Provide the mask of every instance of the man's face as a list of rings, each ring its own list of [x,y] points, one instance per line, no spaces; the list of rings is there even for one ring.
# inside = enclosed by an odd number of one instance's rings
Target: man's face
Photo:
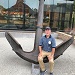
[[[51,34],[51,30],[47,29],[46,31],[45,29],[45,34],[48,36],[52,35]]]

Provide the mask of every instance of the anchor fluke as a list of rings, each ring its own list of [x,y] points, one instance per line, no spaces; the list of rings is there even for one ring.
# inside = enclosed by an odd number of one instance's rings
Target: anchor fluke
[[[14,38],[10,33],[6,32],[5,31],[5,36],[10,44],[14,52],[23,59],[29,62],[36,64],[38,64],[38,50],[34,50],[30,52],[23,51],[22,47],[21,46]],[[54,59],[58,58],[61,54],[62,55],[65,50],[73,43],[74,37],[72,37],[67,40],[68,41],[63,42],[56,47],[55,56],[54,54]],[[48,63],[48,60],[46,56],[44,59],[45,64],[47,61]],[[37,54],[36,55],[36,53],[37,53]]]

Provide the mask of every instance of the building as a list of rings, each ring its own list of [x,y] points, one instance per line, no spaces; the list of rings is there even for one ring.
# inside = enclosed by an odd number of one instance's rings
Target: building
[[[37,24],[38,8],[39,6],[39,1],[37,0],[33,2],[33,0],[29,1],[31,0],[24,0],[26,1],[22,0],[16,0],[15,4],[10,7],[11,1],[9,0],[8,7],[9,8],[6,8],[2,6],[0,6],[0,24],[4,25],[8,24],[8,25],[12,24],[20,26],[17,28],[23,27],[28,28],[32,27],[30,28],[35,28],[35,27]],[[72,20],[72,10],[69,9],[72,9],[71,5],[73,4],[69,3],[62,3],[58,2],[57,4],[44,4],[44,14],[43,23],[43,27],[48,26],[50,26],[52,28],[57,28],[61,30],[64,30],[65,27],[72,27],[73,23],[74,24]],[[65,6],[67,7],[64,7]]]

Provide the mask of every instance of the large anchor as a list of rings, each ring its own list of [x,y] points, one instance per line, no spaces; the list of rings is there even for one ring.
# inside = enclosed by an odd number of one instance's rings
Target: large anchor
[[[35,35],[34,49],[30,52],[27,52],[23,50],[21,46],[14,38],[9,32],[5,32],[5,35],[12,48],[12,49],[18,56],[27,61],[31,63],[35,63],[33,64],[32,65],[32,73],[33,75],[37,75],[41,72],[40,71],[39,65],[34,65],[37,64],[38,64],[38,56],[39,52],[38,47],[39,41],[42,35],[42,30],[43,26],[42,28],[43,20],[43,16],[44,4],[44,0],[39,0],[39,5],[38,18],[37,27]],[[58,58],[61,54],[62,55],[65,50],[73,43],[74,37],[73,36],[71,37],[67,40],[63,42],[57,46],[55,52],[54,59]],[[48,62],[48,58],[46,56],[43,61],[46,63]]]
[[[39,52],[38,47],[39,41],[42,35],[42,31],[43,17],[44,4],[44,0],[40,0],[39,3],[39,9],[38,13],[39,11],[38,16],[37,29],[36,30],[35,39],[34,48],[31,52],[27,52],[23,51],[22,47],[21,46],[14,38],[10,33],[6,32],[5,31],[5,35],[12,48],[15,53],[23,59],[29,62],[36,64],[38,64],[38,54]],[[63,54],[63,53],[73,42],[74,38],[72,36],[71,38],[57,46],[56,49],[54,57],[54,59],[58,58],[59,56]],[[44,58],[44,62],[48,62],[48,59],[46,58]]]

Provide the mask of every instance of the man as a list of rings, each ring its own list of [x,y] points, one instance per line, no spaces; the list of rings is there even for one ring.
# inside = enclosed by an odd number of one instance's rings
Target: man
[[[54,63],[54,56],[56,44],[55,40],[51,35],[51,31],[50,27],[46,27],[45,30],[45,36],[42,36],[39,43],[39,54],[38,59],[41,71],[41,73],[39,74],[44,75],[45,71],[46,71],[45,66],[43,60],[43,58],[47,56],[49,61],[50,75],[53,75],[53,71]]]

